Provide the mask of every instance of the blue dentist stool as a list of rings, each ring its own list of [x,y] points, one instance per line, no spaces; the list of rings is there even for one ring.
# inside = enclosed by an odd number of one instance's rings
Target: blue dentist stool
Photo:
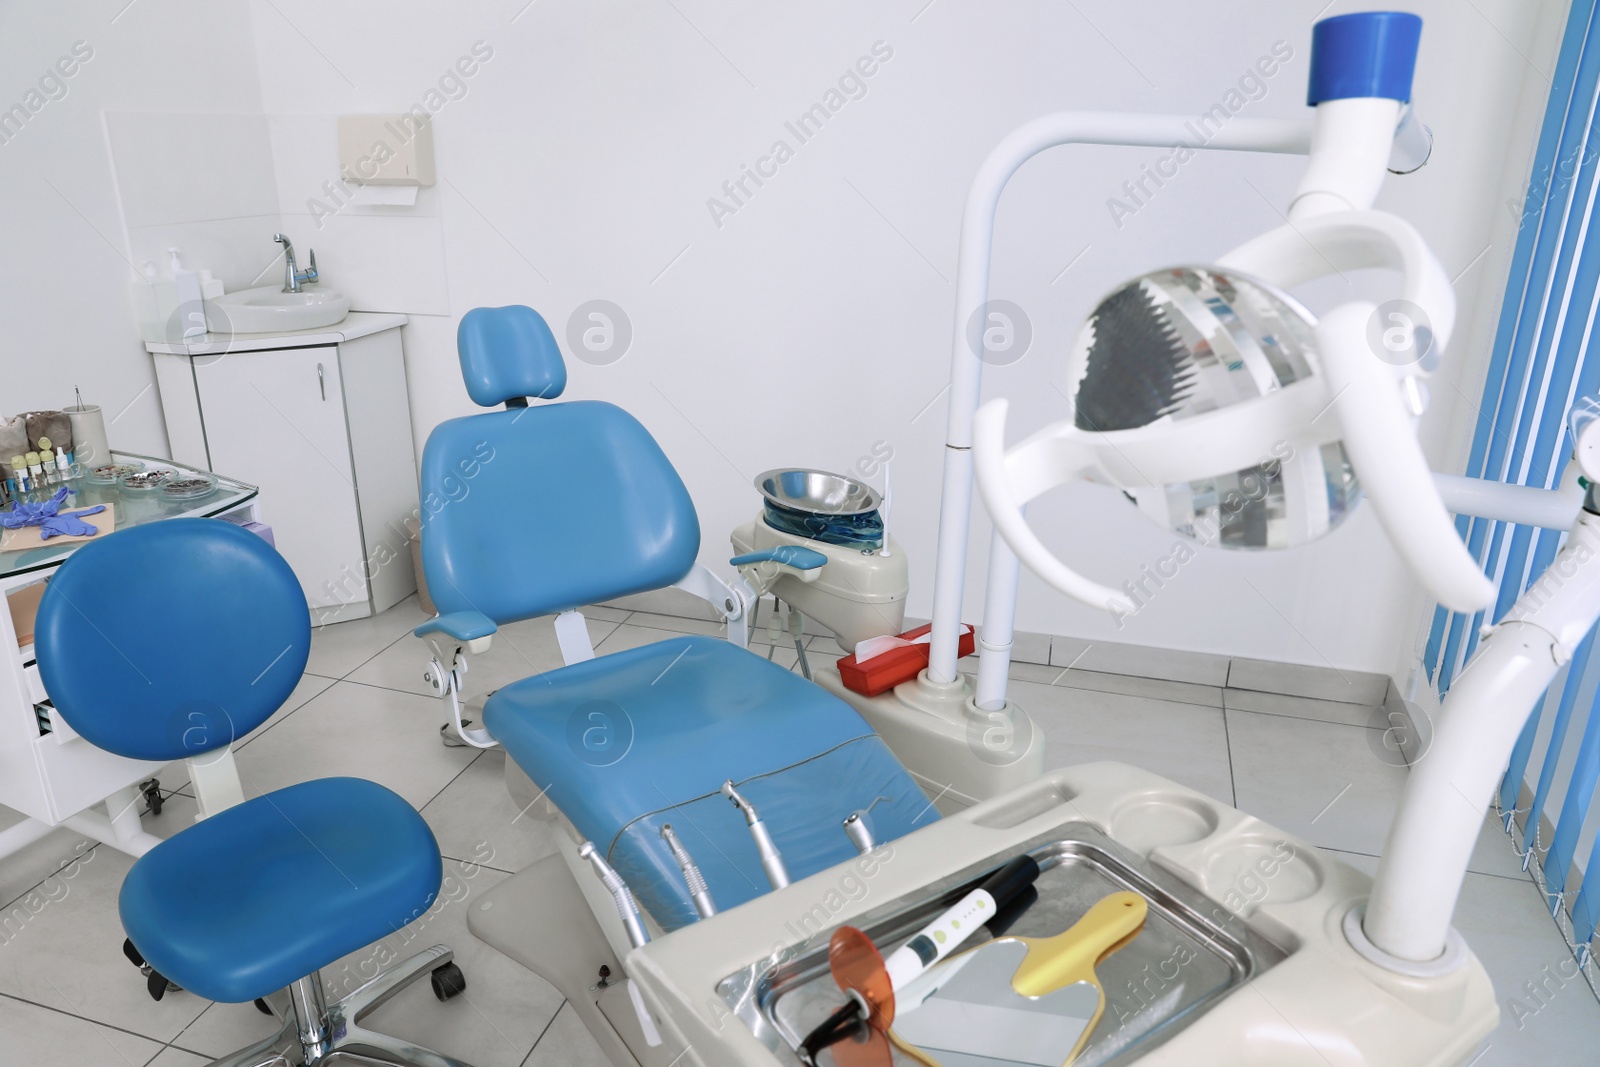
[[[774,882],[761,860],[744,816],[721,791],[727,781],[758,811],[794,881],[858,857],[841,823],[855,811],[867,811],[876,841],[887,842],[939,818],[933,805],[872,729],[847,703],[775,663],[719,637],[685,636],[598,656],[563,639],[565,666],[508,684],[489,696],[482,715],[485,729],[599,855],[622,876],[655,925],[668,932],[698,920],[700,911],[663,833],[668,825],[698,864],[716,908],[725,910],[770,891]],[[431,431],[421,465],[422,557],[429,592],[441,614],[415,630],[434,645],[437,664],[450,663],[509,623],[556,613],[558,633],[582,632],[582,621],[566,614],[587,605],[672,586],[719,592],[711,575],[695,570],[701,530],[687,490],[662,449],[636,418],[606,402],[527,403],[527,398],[555,399],[566,385],[565,366],[547,323],[532,308],[473,309],[461,321],[457,344],[467,390],[477,405],[505,409],[449,420]],[[727,593],[712,603],[726,617],[741,606]]]
[[[152,993],[165,993],[167,979],[209,1000],[248,1003],[288,987],[292,1010],[276,1036],[215,1062],[230,1067],[282,1062],[322,1063],[335,1052],[417,1067],[466,1067],[459,1061],[358,1026],[359,1019],[413,981],[430,974],[442,1000],[466,987],[447,947],[436,945],[372,979],[339,1002],[326,1004],[319,969],[404,927],[432,906],[443,878],[440,850],[427,824],[407,802],[379,784],[355,778],[326,778],[290,786],[223,809],[159,844],[135,862],[120,890],[120,915],[130,942],[152,969]],[[131,759],[166,761],[199,757],[244,738],[283,704],[301,677],[310,648],[309,610],[296,578],[284,559],[259,537],[228,522],[212,519],[177,519],[127,529],[80,547],[53,576],[39,607],[35,643],[42,679],[63,719],[89,743]],[[285,1048],[294,1059],[274,1059]]]

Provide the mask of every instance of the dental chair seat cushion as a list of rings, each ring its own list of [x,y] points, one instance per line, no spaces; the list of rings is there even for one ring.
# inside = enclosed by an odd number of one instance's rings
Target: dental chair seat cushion
[[[377,783],[355,778],[326,778],[291,786],[236,805],[196,823],[139,858],[126,877],[120,895],[120,918],[131,941],[152,967],[183,988],[210,1000],[237,1003],[259,999],[400,929],[423,914],[433,903],[442,879],[441,854],[430,828],[408,802]]]
[[[853,707],[777,664],[718,638],[692,636],[673,639],[592,659],[522,680],[493,694],[483,711],[486,728],[586,839],[593,841],[660,925],[671,931],[697,918],[681,874],[659,834],[661,823],[671,823],[703,872],[720,911],[770,891],[743,816],[718,790],[730,778],[762,816],[795,881],[857,856],[840,823],[852,810],[871,808],[869,822],[880,843],[937,820],[938,815],[918,786]]]

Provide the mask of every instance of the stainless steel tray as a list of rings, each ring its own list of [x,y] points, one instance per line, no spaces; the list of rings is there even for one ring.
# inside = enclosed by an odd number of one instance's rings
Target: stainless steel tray
[[[1072,822],[1018,849],[991,856],[914,895],[890,901],[855,921],[887,954],[964,893],[968,885],[1023,851],[1032,854],[1044,869],[1037,884],[1039,899],[1005,932],[1023,936],[1049,936],[1063,931],[1108,893],[1129,889],[1145,896],[1149,907],[1147,922],[1134,940],[1106,958],[1096,970],[1106,993],[1106,1010],[1074,1067],[1129,1064],[1181,1030],[1228,992],[1283,960],[1288,954],[1238,916],[1175,876],[1132,854],[1088,824]],[[827,937],[819,935],[763,958],[720,982],[717,989],[732,1010],[783,1063],[799,1064],[795,1050],[808,1033],[844,1002],[827,969]],[[895,1064],[918,1062],[896,1048]],[[969,946],[989,939],[986,931],[974,937]]]

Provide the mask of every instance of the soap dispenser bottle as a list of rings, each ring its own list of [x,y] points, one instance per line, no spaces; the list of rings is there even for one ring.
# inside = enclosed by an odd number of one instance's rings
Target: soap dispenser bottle
[[[199,272],[182,267],[180,251],[177,247],[169,247],[171,273],[174,284],[177,310],[182,327],[182,338],[186,340],[203,335],[207,332],[204,303],[203,281]]]

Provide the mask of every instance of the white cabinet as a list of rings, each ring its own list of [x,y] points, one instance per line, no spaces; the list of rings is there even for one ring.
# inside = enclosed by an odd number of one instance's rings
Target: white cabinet
[[[345,416],[337,345],[193,358],[193,370],[211,467],[258,484],[278,549],[293,566],[312,608],[334,608],[368,599],[365,583],[348,577],[362,574],[365,556]]]
[[[416,475],[400,328],[404,317],[353,314],[335,328],[272,337],[228,338],[184,345],[152,345],[174,459],[202,464],[259,486],[261,506],[273,529],[277,547],[296,572],[317,622],[341,621],[380,612],[416,590],[406,539],[416,525]]]

